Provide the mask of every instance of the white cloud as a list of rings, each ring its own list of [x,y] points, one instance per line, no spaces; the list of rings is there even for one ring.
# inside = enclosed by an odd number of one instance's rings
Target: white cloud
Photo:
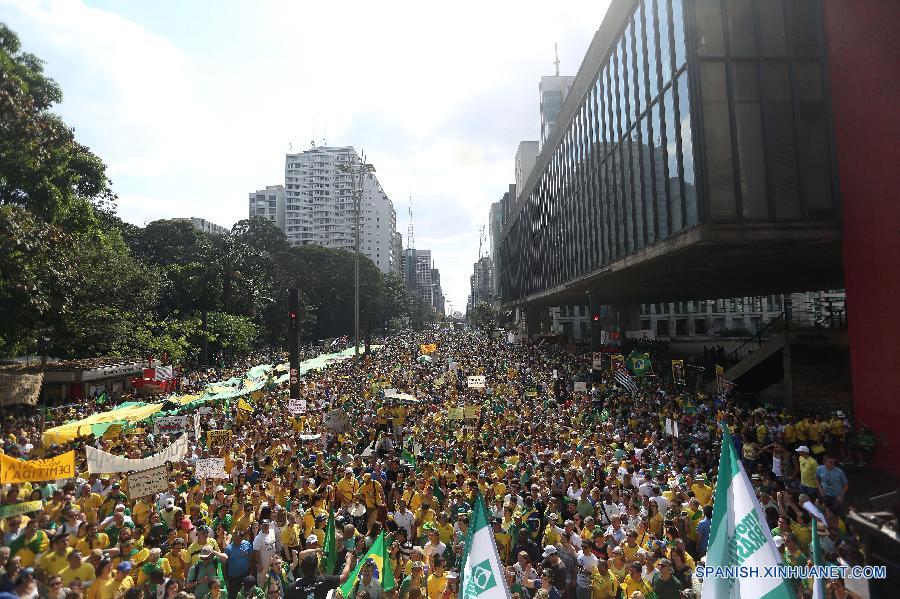
[[[478,227],[486,221],[490,203],[499,199],[513,177],[513,158],[519,139],[535,139],[538,127],[537,86],[539,75],[552,73],[553,42],[559,42],[563,73],[574,73],[609,3],[583,0],[556,7],[543,2],[459,2],[451,5],[415,2],[304,3],[291,0],[254,3],[115,5],[111,11],[88,6],[79,0],[0,0],[0,18],[20,34],[24,48],[47,60],[47,72],[61,83],[66,97],[59,110],[76,134],[108,163],[123,217],[135,223],[163,216],[199,216],[227,226],[245,216],[247,192],[283,180],[283,156],[291,142],[295,151],[306,147],[314,132],[321,139],[327,126],[328,143],[364,147],[398,212],[398,230],[406,236],[407,195],[412,191],[419,248],[430,244],[448,296],[457,308],[464,306],[472,263],[477,257]],[[165,12],[165,18],[147,19],[132,12]]]

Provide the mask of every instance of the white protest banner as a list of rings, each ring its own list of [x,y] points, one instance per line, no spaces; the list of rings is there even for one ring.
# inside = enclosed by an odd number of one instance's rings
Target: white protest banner
[[[198,414],[203,415],[208,415],[212,414],[213,410],[213,408],[209,406],[203,406],[205,407],[200,407],[198,410]]]
[[[176,462],[181,460],[188,451],[188,435],[182,435],[168,447],[149,457],[142,459],[130,459],[117,456],[90,446],[85,447],[87,458],[88,473],[117,473],[133,471],[141,471],[161,466],[169,462]]]
[[[313,441],[320,440],[321,435],[319,434],[302,434],[297,436],[300,440],[305,441]]]
[[[552,372],[553,379],[558,379],[559,377],[559,371],[555,369]]]
[[[677,438],[679,438],[679,426],[677,421],[673,421],[673,436]]]
[[[167,465],[163,465],[158,467],[133,473],[127,476],[128,494],[129,498],[133,500],[166,491],[168,487],[168,475],[169,471]]]
[[[200,412],[196,412],[193,416],[193,424],[194,438],[199,442],[201,439],[200,416]]]
[[[482,389],[486,387],[486,378],[483,374],[478,376],[468,376],[467,378],[468,388],[473,388]]]
[[[196,465],[195,475],[197,479],[204,479],[208,478],[219,479],[227,477],[225,470],[225,458],[204,458],[197,460]]]
[[[670,436],[674,435],[673,426],[673,421],[671,418],[667,418],[666,417],[665,422],[664,432]]]
[[[10,373],[0,373],[0,405],[4,406],[9,405],[21,404],[28,405],[36,405],[39,397],[44,376],[44,373],[32,374],[20,374],[12,372]]]
[[[299,399],[289,399],[287,409],[288,413],[293,414],[301,414],[307,412],[307,400]]]
[[[167,434],[172,434],[185,431],[188,421],[188,416],[171,416],[169,417],[165,417],[157,418],[154,422],[153,435]]]
[[[458,363],[454,362],[449,362],[448,365],[448,371],[451,372],[457,372],[458,368]]]
[[[587,383],[583,381],[578,381],[574,382],[574,391],[578,392],[579,391],[587,391]]]
[[[396,388],[386,388],[382,391],[384,392],[384,396],[385,398],[389,398],[394,396],[398,393]]]

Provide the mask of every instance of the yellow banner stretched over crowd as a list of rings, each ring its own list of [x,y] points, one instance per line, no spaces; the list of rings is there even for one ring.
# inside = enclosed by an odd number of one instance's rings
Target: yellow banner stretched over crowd
[[[91,426],[96,424],[119,421],[138,422],[147,418],[161,409],[163,404],[149,404],[141,406],[130,406],[96,414],[84,419],[49,429],[43,433],[42,442],[45,447],[54,444],[63,444],[80,436],[91,434]]]
[[[437,348],[437,345],[432,343],[433,344],[421,344],[420,349],[422,354],[430,354],[435,352]]]
[[[70,451],[55,457],[38,460],[21,460],[0,454],[0,483],[6,484],[10,483],[33,482],[55,480],[67,478],[74,478],[75,474],[74,460],[75,452]]]

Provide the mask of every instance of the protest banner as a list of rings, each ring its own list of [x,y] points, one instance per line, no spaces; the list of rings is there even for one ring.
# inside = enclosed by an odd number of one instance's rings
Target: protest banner
[[[230,430],[211,430],[207,431],[206,442],[208,448],[219,447],[225,447],[231,444],[233,432]]]
[[[574,391],[579,392],[586,392],[587,390],[587,383],[584,381],[578,381],[574,382]]]
[[[201,438],[200,413],[196,412],[193,416],[193,425],[194,439],[199,442]]]
[[[213,413],[213,408],[209,406],[203,406],[205,407],[200,407],[198,410],[198,414],[203,415],[209,415]]]
[[[213,478],[214,479],[227,477],[225,470],[225,462],[224,458],[206,458],[202,459],[198,459],[196,463],[196,468],[195,475],[197,479]]]
[[[307,412],[307,400],[299,399],[289,399],[287,409],[288,413],[293,414],[301,414]]]
[[[685,385],[685,379],[684,360],[679,359],[677,360],[672,360],[672,365],[673,383],[676,385]]]
[[[44,375],[43,373],[31,374],[9,373],[0,373],[0,406],[23,404],[26,405],[36,405],[39,398]]]
[[[460,420],[464,419],[464,408],[460,407],[449,407],[448,410],[448,420]]]
[[[603,352],[593,352],[592,359],[592,370],[602,370]]]
[[[188,451],[188,435],[183,435],[167,447],[153,455],[142,459],[134,459],[124,458],[89,446],[85,447],[88,469],[88,473],[115,473],[146,470],[160,466],[170,462],[180,461]]]
[[[483,374],[478,376],[468,376],[467,380],[468,388],[482,389],[486,387],[486,378]]]
[[[468,405],[464,407],[464,419],[476,419],[480,418],[481,406],[477,405]]]
[[[75,472],[75,451],[70,451],[51,458],[35,460],[20,460],[0,453],[0,483],[6,484],[13,483],[47,481],[69,478],[74,478]]]
[[[172,416],[157,418],[153,424],[153,433],[154,435],[179,433],[185,431],[188,420],[188,416]]]
[[[526,391],[526,397],[535,398],[537,397],[538,393],[536,389],[531,389]]]
[[[168,478],[169,470],[168,465],[165,464],[154,468],[132,473],[127,476],[128,494],[129,498],[133,500],[166,491],[168,487]]]
[[[14,504],[0,505],[0,518],[8,518],[17,515],[41,510],[43,507],[43,500],[35,500],[33,501],[24,502]]]

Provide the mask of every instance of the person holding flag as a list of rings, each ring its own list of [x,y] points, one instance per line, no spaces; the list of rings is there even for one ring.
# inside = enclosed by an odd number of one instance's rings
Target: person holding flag
[[[461,599],[508,599],[510,594],[506,584],[505,572],[499,557],[492,529],[482,495],[479,493],[475,499],[463,556],[460,580]]]
[[[342,596],[348,599],[355,596],[352,593],[361,575],[361,571],[364,566],[372,568],[371,574],[378,582],[382,591],[389,592],[397,586],[387,547],[385,543],[384,532],[381,532],[376,539],[367,553],[359,562],[356,567],[340,584],[340,589]],[[348,560],[344,570],[346,571],[352,560]],[[306,599],[304,596],[299,599]],[[318,599],[318,595],[314,598]]]
[[[723,427],[720,458],[714,498],[710,537],[706,561],[706,568],[722,568],[725,575],[719,577],[714,573],[703,580],[702,599],[715,599],[736,598],[793,599],[794,594],[788,581],[780,577],[763,577],[764,568],[781,565],[781,559],[749,478],[744,470],[727,427]],[[741,566],[757,568],[759,573],[755,576],[728,577],[726,568]]]
[[[285,599],[325,599],[330,591],[339,587],[347,582],[356,560],[356,553],[348,552],[343,570],[340,575],[321,575],[317,574],[318,564],[317,550],[311,551],[307,550],[301,553],[300,564],[294,576],[299,576],[285,590]]]

